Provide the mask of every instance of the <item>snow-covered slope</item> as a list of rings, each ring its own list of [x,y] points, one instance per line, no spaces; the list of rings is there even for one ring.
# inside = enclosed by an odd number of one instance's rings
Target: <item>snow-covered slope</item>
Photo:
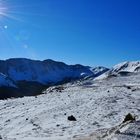
[[[5,140],[73,140],[77,139],[88,140],[99,140],[99,138],[103,136],[102,130],[105,130],[109,134],[110,140],[139,140],[139,124],[136,128],[137,133],[131,133],[131,132],[128,127],[125,127],[125,132],[127,133],[116,135],[112,135],[113,129],[120,125],[123,121],[125,116],[129,113],[139,116],[136,118],[140,120],[140,74],[139,74],[122,77],[114,77],[98,81],[95,81],[90,78],[84,81],[80,80],[78,84],[74,83],[70,83],[59,86],[51,87],[43,92],[46,94],[35,97],[28,97],[13,99],[9,99],[4,101],[0,101],[0,133],[1,137]],[[77,121],[71,122],[67,118],[72,115],[75,117]],[[107,140],[105,136],[101,140]],[[134,128],[135,124],[131,127]]]
[[[131,72],[138,72],[139,71],[140,73],[139,69],[140,71],[140,61],[132,61],[130,62],[124,62],[119,64],[115,66],[114,66],[112,71],[114,72],[118,72],[117,73],[122,71]]]
[[[4,86],[11,87],[16,87],[16,86],[12,80],[11,80],[5,75],[1,73],[0,74],[0,87]]]
[[[106,129],[106,128],[98,130],[94,132],[87,137],[76,139],[77,140],[140,140],[140,130],[139,132],[140,126],[140,120],[132,122],[129,121],[125,123],[122,123],[113,127]]]
[[[95,79],[103,79],[111,76],[115,76],[119,75],[124,76],[140,72],[140,61],[132,61],[130,62],[123,62],[114,66],[113,68],[105,73],[104,73]]]
[[[98,67],[90,68],[90,69],[94,74],[95,76],[96,74],[96,77],[108,71],[109,71],[109,69],[101,66],[96,66]]]

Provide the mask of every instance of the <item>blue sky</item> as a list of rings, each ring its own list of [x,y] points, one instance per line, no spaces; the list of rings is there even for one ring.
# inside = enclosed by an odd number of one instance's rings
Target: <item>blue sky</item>
[[[140,60],[140,0],[0,0],[0,59],[5,59],[13,57],[24,57],[34,59],[52,59],[65,62],[69,64],[81,63],[81,64],[93,66],[100,65],[108,66],[112,66],[117,63],[124,61],[130,60]],[[3,11],[2,15],[1,13],[1,9],[3,7],[7,9]]]

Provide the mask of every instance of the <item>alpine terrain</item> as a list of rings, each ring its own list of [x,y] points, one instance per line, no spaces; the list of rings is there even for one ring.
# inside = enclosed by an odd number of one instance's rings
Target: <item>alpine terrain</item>
[[[110,69],[102,67],[95,67],[95,68],[79,65],[67,65],[61,62],[58,62],[51,60],[38,61],[25,59],[12,59],[0,62],[0,83],[1,87],[0,91],[1,99],[6,95],[4,100],[0,100],[0,139],[7,140],[140,140],[140,61],[128,62],[124,62],[117,65]],[[40,95],[36,92],[39,91]],[[25,96],[27,95],[33,95],[31,96]],[[18,97],[16,98],[10,98],[12,97]],[[35,91],[30,93],[30,91]]]
[[[52,85],[56,85],[68,82],[74,80],[83,78],[91,76],[96,77],[107,71],[108,71],[108,69],[103,67],[92,68],[87,66],[83,66],[78,64],[76,65],[67,65],[64,63],[51,60],[50,59],[42,61],[26,59],[24,58],[13,58],[15,59],[10,59],[3,61],[2,59],[0,62],[0,99],[4,99],[12,97],[16,97],[29,96],[41,94],[42,90]]]

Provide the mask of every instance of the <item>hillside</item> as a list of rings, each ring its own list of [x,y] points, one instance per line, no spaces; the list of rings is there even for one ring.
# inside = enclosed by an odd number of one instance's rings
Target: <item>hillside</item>
[[[123,76],[131,75],[131,74],[135,73],[139,73],[140,71],[140,61],[129,61],[131,62],[127,61],[129,62],[123,62],[118,64],[113,67],[108,71],[102,74],[95,79],[104,79],[108,77]]]
[[[10,140],[75,140],[79,139],[81,140],[85,140],[89,139],[94,140],[100,140],[99,139],[106,140],[108,137],[108,140],[133,140],[131,139],[139,140],[139,121],[132,124],[129,124],[121,130],[119,134],[114,133],[114,128],[117,128],[123,121],[125,116],[129,113],[137,116],[137,120],[139,120],[140,114],[140,98],[139,94],[140,90],[140,73],[135,73],[125,76],[119,76],[107,78],[108,79],[95,80],[92,77],[87,79],[65,84],[64,85],[51,87],[44,91],[44,94],[39,96],[4,100],[5,101],[0,101],[0,107],[1,113],[0,122],[0,134],[3,139]],[[68,117],[72,115],[75,117],[76,121],[69,121]],[[103,135],[107,133],[107,135]]]

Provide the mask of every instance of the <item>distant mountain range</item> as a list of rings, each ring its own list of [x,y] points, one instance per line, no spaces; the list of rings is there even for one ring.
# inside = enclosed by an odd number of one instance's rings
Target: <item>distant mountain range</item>
[[[80,79],[84,79],[91,78],[97,80],[103,79],[111,77],[122,76],[126,76],[130,75],[134,73],[140,72],[140,61],[126,62],[121,63],[117,65],[110,69],[101,66],[95,67],[84,66],[79,64],[73,65],[68,65],[62,62],[59,62],[48,59],[43,61],[26,59],[24,58],[14,58],[12,59],[4,60],[0,60],[0,99],[3,99],[12,97],[16,97],[29,96],[41,94],[43,90],[53,85],[57,85],[61,84]]]
[[[0,99],[12,97],[16,97],[27,96],[33,95],[40,94],[43,89],[48,87],[51,85],[60,84],[72,81],[73,80],[81,79],[87,77],[91,77],[95,78],[95,77],[99,76],[105,72],[106,72],[110,69],[103,67],[95,67],[93,68],[88,66],[84,66],[79,64],[73,65],[68,65],[64,63],[51,60],[50,59],[42,61],[37,60],[33,60],[22,58],[13,58],[15,59],[1,60],[0,61]]]

